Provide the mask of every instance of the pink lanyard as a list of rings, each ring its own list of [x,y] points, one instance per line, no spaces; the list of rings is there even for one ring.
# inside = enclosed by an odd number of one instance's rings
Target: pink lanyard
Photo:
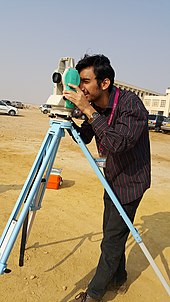
[[[116,89],[114,101],[112,106],[112,110],[108,121],[108,126],[110,126],[113,119],[114,114],[116,107],[118,103],[119,93],[120,92],[118,88],[116,86]],[[103,156],[103,149],[100,143],[99,145],[99,156]]]
[[[119,88],[116,87],[115,97],[114,100],[111,113],[108,121],[108,125],[110,126],[113,119],[114,113],[118,102],[119,92]]]

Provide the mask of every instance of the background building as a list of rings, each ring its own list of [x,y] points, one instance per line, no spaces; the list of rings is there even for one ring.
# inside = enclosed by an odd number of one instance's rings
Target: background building
[[[125,83],[119,81],[115,81],[115,86],[119,88],[129,90],[133,92],[141,98],[145,106],[149,113],[150,114],[158,114],[166,116],[170,116],[170,86],[167,90],[166,88],[166,94],[164,95],[162,95],[157,92],[135,86]]]
[[[143,101],[146,108],[149,112],[149,113],[154,114],[160,114],[166,116],[170,116],[170,88],[166,89],[166,95],[152,96],[145,96]]]

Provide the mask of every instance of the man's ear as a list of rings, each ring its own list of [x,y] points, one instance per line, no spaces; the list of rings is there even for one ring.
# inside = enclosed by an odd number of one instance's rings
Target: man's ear
[[[102,81],[101,86],[102,90],[104,90],[108,89],[108,88],[110,84],[110,79],[108,78],[106,78]]]

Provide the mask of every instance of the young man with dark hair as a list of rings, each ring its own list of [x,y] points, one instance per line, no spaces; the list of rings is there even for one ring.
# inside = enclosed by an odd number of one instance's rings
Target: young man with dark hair
[[[86,55],[77,63],[76,68],[80,75],[80,86],[69,85],[76,90],[64,91],[64,96],[75,104],[87,117],[80,127],[75,125],[78,131],[85,144],[89,144],[95,135],[97,147],[100,155],[106,159],[106,164],[104,168],[105,177],[129,218],[133,223],[136,211],[144,193],[150,186],[150,147],[148,129],[148,113],[139,97],[133,93],[129,91],[119,89],[114,86],[114,79],[115,73],[108,58],[103,55]],[[125,246],[129,233],[129,229],[111,200],[106,191],[104,193],[104,203],[105,207],[103,221],[103,239],[101,245],[101,254],[95,274],[88,286],[87,291],[76,296],[76,300],[83,302],[94,302],[100,301],[107,290],[111,285],[114,290],[122,289],[125,290],[125,285],[127,278],[127,274],[125,266]]]

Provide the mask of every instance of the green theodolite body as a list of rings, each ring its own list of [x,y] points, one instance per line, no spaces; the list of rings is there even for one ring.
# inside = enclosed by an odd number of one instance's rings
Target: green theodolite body
[[[78,71],[75,69],[70,67],[66,69],[65,70],[62,77],[62,81],[65,89],[68,90],[74,90],[74,91],[76,90],[72,88],[67,84],[71,83],[69,84],[75,84],[73,85],[79,86],[80,82],[80,77]],[[67,108],[71,108],[71,109],[75,107],[73,103],[71,101],[67,100],[66,99],[65,106]]]

